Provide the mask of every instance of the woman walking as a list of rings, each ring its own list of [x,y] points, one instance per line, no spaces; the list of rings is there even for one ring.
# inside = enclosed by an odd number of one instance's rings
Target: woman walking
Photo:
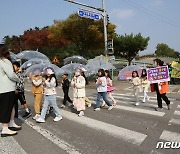
[[[85,102],[88,107],[91,107],[91,102],[88,97],[85,97]],[[82,70],[81,75],[85,78],[86,84],[87,86],[89,83],[87,78],[84,72]]]
[[[3,129],[2,127],[1,137],[3,137],[15,135],[17,134],[17,130],[21,129],[21,127],[15,124],[14,120],[15,112],[14,108],[15,102],[15,88],[16,82],[19,82],[19,80],[13,69],[13,66],[11,62],[10,54],[5,46],[1,44],[0,47],[0,89],[0,123],[2,123]]]
[[[141,78],[141,84],[142,92],[144,93],[143,102],[144,104],[147,98],[148,101],[150,98],[147,94],[149,86],[150,86],[149,81],[147,79],[147,74],[146,69],[143,69],[142,72],[140,80]]]
[[[168,82],[161,82],[157,83],[151,84],[151,92],[154,92],[155,91],[157,95],[157,97],[158,107],[154,109],[157,111],[161,111],[163,109],[162,104],[162,99],[166,102],[167,106],[167,108],[169,111],[171,107],[170,106],[170,101],[166,95],[166,92],[168,92]],[[159,59],[155,59],[154,61],[155,65],[155,67],[160,68],[162,65],[163,67],[163,63],[165,63]]]
[[[132,77],[131,82],[133,86],[134,94],[136,101],[135,106],[138,106],[140,102],[139,99],[140,86],[141,82],[137,71],[133,71],[132,73]]]
[[[55,88],[58,86],[57,80],[55,75],[52,69],[48,68],[46,71],[46,76],[44,82],[44,102],[41,114],[39,118],[35,120],[38,122],[43,123],[45,122],[45,118],[48,108],[49,104],[52,108],[53,106],[53,110],[56,116],[54,119],[55,122],[62,120],[62,117],[60,113],[60,110],[57,105],[56,90]]]
[[[80,71],[76,71],[74,78],[72,79],[71,84],[74,89],[74,93],[73,93],[74,95],[73,104],[75,108],[76,108],[79,113],[78,116],[84,116],[85,104],[85,99],[86,95],[85,91],[85,87],[86,81],[85,83],[85,78],[82,76],[81,75]]]
[[[112,110],[113,107],[107,98],[107,83],[104,70],[102,69],[101,68],[98,72],[98,78],[96,82],[97,91],[98,91],[96,104],[96,108],[93,110],[98,111],[100,110],[100,106],[101,106],[100,102],[101,96],[105,102],[109,107],[108,110]]]
[[[117,102],[116,104],[116,101],[112,95],[112,93],[115,89],[112,84],[112,80],[110,74],[108,70],[105,70],[105,75],[107,83],[107,93],[109,97],[113,102],[113,106],[116,106]],[[102,107],[106,106],[105,105],[105,101],[103,101]]]

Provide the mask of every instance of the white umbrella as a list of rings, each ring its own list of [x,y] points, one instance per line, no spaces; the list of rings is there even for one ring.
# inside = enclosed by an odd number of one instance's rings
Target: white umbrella
[[[71,63],[76,63],[87,64],[88,61],[86,61],[88,60],[81,56],[71,56],[73,57],[68,57],[65,59],[64,60],[64,65]]]
[[[100,57],[96,58],[95,58],[91,60],[89,60],[86,66],[91,72],[92,73],[97,73],[99,69],[109,70],[113,69],[117,69],[112,65],[114,64],[109,63],[111,62],[106,61]]]
[[[46,63],[50,63],[51,62],[47,59],[43,59],[35,58],[33,59],[31,59],[27,61],[24,63],[23,64],[20,68],[21,70],[25,70],[30,67],[36,64]]]
[[[48,68],[49,68],[53,69],[56,75],[60,75],[65,73],[64,70],[53,64],[49,63],[43,63],[39,64],[36,64],[30,67],[26,70],[24,74],[26,75],[24,76],[34,75],[34,73],[38,71],[42,74],[44,74],[44,71]]]
[[[72,64],[68,64],[60,68],[62,69],[67,73],[76,73],[74,72],[78,69],[84,71],[84,72],[89,71],[87,67],[84,65],[76,63],[70,63]]]
[[[16,61],[17,59],[17,55],[12,52],[10,52],[10,56],[13,61]]]
[[[17,58],[22,59],[28,60],[36,58],[49,60],[49,58],[45,55],[37,51],[30,50],[27,50],[23,51],[17,54]]]

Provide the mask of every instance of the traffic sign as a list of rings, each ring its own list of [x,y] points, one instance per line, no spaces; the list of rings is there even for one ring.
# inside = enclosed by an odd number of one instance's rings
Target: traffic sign
[[[78,13],[79,16],[92,19],[95,20],[100,20],[101,19],[101,15],[96,13],[84,10],[79,10]]]

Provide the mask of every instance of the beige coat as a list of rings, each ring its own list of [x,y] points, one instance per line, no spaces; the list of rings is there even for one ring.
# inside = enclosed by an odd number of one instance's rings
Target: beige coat
[[[85,90],[85,86],[86,82],[84,77],[83,76],[79,76],[79,77],[76,78],[76,77],[72,79],[71,84],[71,85],[74,89],[74,93],[72,94],[74,94],[74,98],[82,98],[86,96]]]

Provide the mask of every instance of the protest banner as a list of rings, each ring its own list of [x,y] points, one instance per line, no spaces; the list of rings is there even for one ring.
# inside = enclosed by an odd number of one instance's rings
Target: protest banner
[[[157,83],[161,82],[170,81],[168,66],[160,66],[162,67],[152,68],[147,69],[147,78],[150,83]]]

